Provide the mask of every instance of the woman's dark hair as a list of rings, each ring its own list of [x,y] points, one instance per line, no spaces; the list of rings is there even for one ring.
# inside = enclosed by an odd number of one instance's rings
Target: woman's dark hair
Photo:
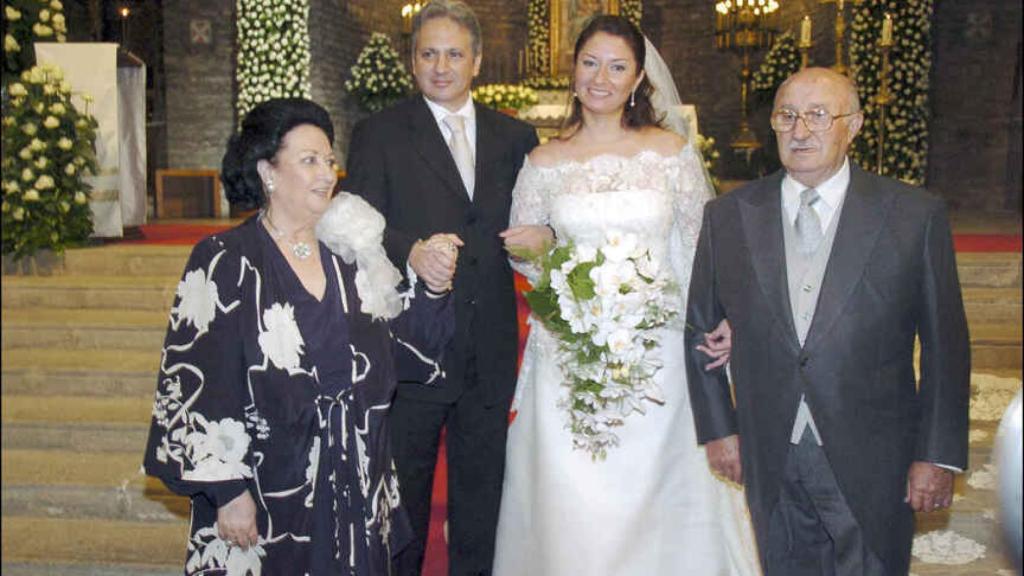
[[[599,15],[592,18],[580,34],[575,44],[573,65],[577,66],[581,51],[585,44],[595,35],[602,32],[622,39],[629,47],[634,56],[638,74],[643,70],[646,55],[645,40],[639,29],[626,18],[616,15]],[[651,101],[654,88],[645,75],[635,91],[635,104],[631,106],[627,103],[622,119],[622,126],[630,128],[638,128],[661,125]],[[568,137],[575,133],[582,124],[583,118],[582,105],[578,98],[573,97],[571,113],[563,125],[563,137]]]
[[[259,160],[273,160],[280,148],[285,135],[299,125],[310,125],[320,128],[333,146],[334,130],[328,111],[311,100],[300,98],[278,98],[265,101],[254,107],[243,119],[240,130],[230,138],[222,161],[221,178],[227,199],[233,204],[238,204],[246,208],[260,208],[266,203],[262,181],[257,170]]]

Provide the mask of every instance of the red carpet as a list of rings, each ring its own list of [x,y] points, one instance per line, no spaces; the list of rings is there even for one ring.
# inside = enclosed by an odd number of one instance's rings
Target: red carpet
[[[433,501],[426,556],[422,576],[445,576],[448,571],[448,560],[443,528],[446,515],[447,491],[447,476],[445,464],[445,450],[442,442],[435,474]],[[140,232],[144,238],[122,241],[127,244],[192,245],[208,235],[228,228],[229,226],[176,224],[149,224],[141,227]],[[954,239],[956,252],[1022,252],[1022,236],[1016,235],[955,234]],[[518,316],[520,321],[520,335],[519,352],[521,357],[528,329],[524,322],[530,310],[520,293],[529,287],[524,278],[516,274]]]

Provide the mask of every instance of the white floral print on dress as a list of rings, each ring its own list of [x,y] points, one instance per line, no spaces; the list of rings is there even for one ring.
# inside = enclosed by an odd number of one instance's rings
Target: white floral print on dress
[[[264,311],[263,316],[264,331],[258,336],[258,342],[261,350],[270,360],[277,367],[284,370],[291,370],[299,368],[301,355],[303,354],[304,342],[294,317],[294,307],[289,304],[274,303],[270,308]]]
[[[219,421],[208,421],[199,414],[193,414],[195,429],[186,436],[187,451],[191,454],[193,468],[182,473],[185,480],[206,481],[219,481],[252,477],[251,470],[244,460],[250,441],[243,422],[230,418],[225,418]]]
[[[197,269],[187,273],[182,281],[178,284],[176,294],[181,299],[176,310],[178,318],[192,324],[201,332],[206,332],[209,325],[215,317],[218,300],[218,291],[216,283],[207,279],[205,270]]]

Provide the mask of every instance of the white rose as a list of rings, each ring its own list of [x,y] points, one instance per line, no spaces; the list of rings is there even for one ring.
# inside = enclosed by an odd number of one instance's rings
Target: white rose
[[[47,146],[44,142],[37,138],[33,138],[29,146],[32,150],[37,152],[40,151],[45,150]]]
[[[18,207],[13,211],[12,216],[15,221],[22,221],[24,218],[24,210],[22,207]]]
[[[59,0],[53,0],[50,4],[50,8],[54,10],[55,11],[60,11],[63,9],[63,5],[61,1]]]
[[[7,52],[16,52],[20,50],[20,46],[16,39],[10,34],[6,34],[4,40],[4,50]]]
[[[5,15],[8,21],[18,21],[21,17],[21,12],[14,8],[10,6],[5,6]]]
[[[40,156],[34,163],[37,169],[44,170],[48,166],[49,160],[44,156]]]
[[[41,175],[38,179],[35,184],[35,188],[41,190],[51,189],[54,187],[55,183],[52,177],[48,175]]]
[[[76,172],[77,170],[76,166],[72,163],[68,163],[65,167],[64,171],[66,175],[71,176],[73,176]]]
[[[37,132],[37,128],[35,124],[31,123],[27,123],[22,126],[22,132],[29,136],[34,136]]]
[[[39,193],[34,189],[30,189],[24,193],[22,197],[24,201],[28,202],[32,202],[37,201],[40,199]]]
[[[32,149],[29,147],[25,147],[20,150],[18,155],[20,159],[26,160],[30,160],[32,157]]]
[[[44,127],[48,129],[55,129],[60,126],[60,121],[56,117],[52,116],[47,116],[43,123]]]
[[[50,20],[51,14],[48,9],[42,9],[38,14],[39,20],[42,22],[47,22]]]
[[[87,203],[88,199],[85,193],[81,191],[77,191],[74,196],[74,201],[76,204],[83,205]]]
[[[18,82],[15,82],[10,85],[8,89],[9,93],[12,97],[22,97],[27,95],[27,91],[24,85]]]
[[[61,102],[56,102],[50,106],[50,112],[57,115],[61,115],[65,114],[66,110],[65,106]]]
[[[53,35],[53,29],[49,26],[44,25],[40,23],[33,24],[33,32],[38,36],[44,38]]]
[[[73,146],[73,141],[66,137],[61,137],[57,144],[59,148],[66,151],[71,149]]]
[[[23,181],[27,182],[31,182],[35,179],[35,175],[33,171],[29,168],[24,168],[21,175]]]

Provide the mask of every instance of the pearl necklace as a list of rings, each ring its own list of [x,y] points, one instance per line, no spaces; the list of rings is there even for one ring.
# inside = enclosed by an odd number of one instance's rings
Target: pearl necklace
[[[277,228],[270,219],[268,214],[265,210],[260,213],[260,219],[266,223],[273,237],[277,240],[284,241],[289,247],[293,255],[299,260],[305,260],[311,256],[312,252],[312,248],[308,243],[300,241],[293,241],[286,238],[284,233]]]

